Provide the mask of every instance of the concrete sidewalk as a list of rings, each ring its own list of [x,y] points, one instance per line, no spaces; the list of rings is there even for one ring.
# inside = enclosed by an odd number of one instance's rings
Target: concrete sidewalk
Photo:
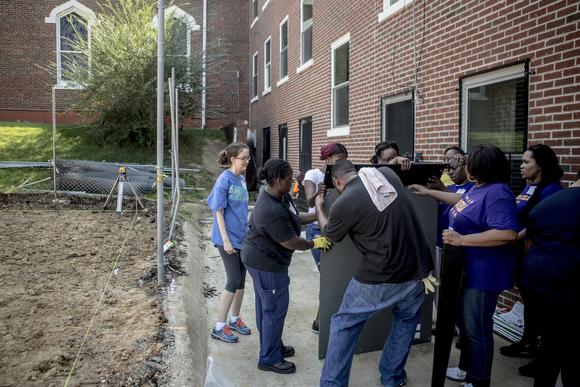
[[[218,251],[209,241],[212,224],[206,224],[195,230],[189,227],[187,244],[190,252],[189,276],[179,278],[177,295],[170,295],[168,313],[169,324],[187,326],[187,330],[176,334],[176,352],[169,366],[174,376],[172,386],[202,386],[205,379],[206,358],[211,355],[218,362],[224,377],[237,387],[300,386],[317,386],[324,360],[318,360],[318,335],[311,332],[311,328],[318,306],[319,274],[309,251],[294,254],[289,270],[290,283],[290,304],[284,328],[283,344],[294,346],[296,355],[288,359],[296,364],[297,371],[293,374],[283,375],[258,370],[259,336],[255,323],[254,296],[252,278],[247,275],[245,296],[241,314],[245,322],[252,330],[252,335],[241,336],[238,343],[231,344],[211,339],[210,332],[217,319],[219,296],[225,284],[225,272]],[[511,358],[499,355],[499,347],[510,344],[510,342],[495,334],[495,352],[492,376],[492,386],[531,387],[534,379],[519,375],[517,368],[528,363],[529,359]],[[434,337],[432,342],[412,346],[406,367],[408,387],[430,387],[434,342]],[[381,351],[354,356],[350,382],[350,386],[356,387],[381,386],[378,368]],[[449,365],[453,367],[458,364],[459,351],[453,346]],[[208,298],[199,297],[199,293],[213,289],[217,290],[215,296]],[[460,382],[446,380],[446,386],[461,386]],[[201,217],[212,218],[205,212]]]

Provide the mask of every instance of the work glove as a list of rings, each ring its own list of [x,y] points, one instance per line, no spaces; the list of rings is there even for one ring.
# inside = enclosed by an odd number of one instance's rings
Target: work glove
[[[429,294],[429,291],[433,292],[434,294],[435,290],[435,286],[440,286],[440,282],[436,280],[436,279],[432,274],[432,270],[427,277],[421,280],[424,282],[425,286],[425,290],[426,294]]]
[[[331,248],[332,244],[330,241],[329,241],[324,237],[313,238],[314,246],[312,247],[316,249],[320,249],[325,252],[326,252]]]

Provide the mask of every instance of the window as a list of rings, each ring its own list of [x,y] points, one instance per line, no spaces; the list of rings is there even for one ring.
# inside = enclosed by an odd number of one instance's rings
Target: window
[[[200,31],[200,26],[196,22],[194,17],[176,6],[170,6],[165,11],[165,16],[174,18],[182,22],[177,24],[178,28],[175,35],[178,40],[177,42],[179,55],[188,58],[191,56],[191,31]],[[157,14],[153,19],[153,23],[157,24]]]
[[[264,164],[270,159],[271,155],[271,132],[270,127],[267,127],[263,129],[263,162]]]
[[[264,44],[264,90],[263,95],[264,95],[271,91],[271,82],[270,84],[271,78],[271,37],[268,37]]]
[[[253,98],[251,102],[253,102],[258,99],[258,52],[255,52],[253,56],[252,66],[253,80]]]
[[[56,24],[56,53],[57,75],[56,86],[62,88],[79,87],[71,84],[70,73],[71,69],[75,66],[81,66],[90,69],[90,55],[84,52],[78,50],[78,43],[85,42],[81,45],[86,45],[90,44],[90,29],[87,29],[88,22],[94,14],[89,8],[74,0],[73,0],[54,8],[49,16],[45,18],[45,23],[52,23]]]
[[[283,160],[287,160],[287,151],[288,143],[287,145],[288,137],[288,131],[287,124],[281,124],[283,125],[279,125],[278,129],[279,139],[279,158]]]
[[[496,145],[505,153],[512,166],[512,177],[510,185],[517,195],[524,188],[525,182],[521,177],[519,167],[523,153],[527,147],[528,103],[528,86],[529,60],[523,60],[515,63],[466,76],[460,78],[461,104],[461,120],[460,143],[462,148],[468,151],[474,146],[484,143]]]
[[[331,110],[332,124],[332,129],[328,135],[347,135],[349,123],[349,44],[350,34],[348,34],[335,42],[331,45],[332,61],[332,106]],[[343,129],[338,133],[331,133],[338,128]]]
[[[269,0],[264,0],[264,5],[262,6],[262,10],[266,10],[265,9],[269,3],[271,1]]]
[[[280,25],[280,81],[276,84],[278,86],[286,81],[288,76],[288,15]]]
[[[381,141],[396,141],[399,148],[399,155],[413,160],[414,148],[414,113],[413,92],[406,92],[381,98]]]
[[[254,26],[258,19],[258,0],[253,0],[253,8],[252,15],[253,13],[251,28]]]
[[[312,117],[307,117],[299,120],[299,170],[303,172],[307,171],[312,169]]]
[[[306,66],[310,65],[312,60],[312,33],[313,13],[313,9],[312,0],[302,0],[301,25],[301,65]]]
[[[383,0],[383,11],[379,15],[379,22],[380,22],[397,12],[406,6],[413,3],[412,1],[398,0]]]

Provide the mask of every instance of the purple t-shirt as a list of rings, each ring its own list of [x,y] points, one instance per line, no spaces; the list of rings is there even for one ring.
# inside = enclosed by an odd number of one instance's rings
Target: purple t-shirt
[[[539,184],[528,184],[524,189],[521,194],[517,196],[516,201],[518,217],[518,232],[525,228],[526,219],[523,218],[523,214],[528,206],[530,205],[530,201]],[[553,194],[563,189],[559,183],[552,182],[545,186],[542,190],[536,197],[534,201],[536,205]]]
[[[442,202],[439,202],[438,209],[439,213],[437,227],[437,236],[436,247],[443,248],[442,236],[442,232],[449,227],[449,212],[452,207]],[[455,193],[462,194],[476,184],[472,182],[468,182],[464,184],[460,185],[453,184],[446,187],[450,192]]]
[[[499,230],[517,230],[517,216],[515,198],[509,187],[503,183],[493,183],[478,187],[474,186],[462,195],[462,199],[450,210],[450,228],[462,235],[481,233],[492,229]],[[462,253],[465,261],[466,287],[488,291],[499,291],[513,288],[515,265],[514,251],[511,242],[503,245],[494,247],[475,247],[461,246]]]

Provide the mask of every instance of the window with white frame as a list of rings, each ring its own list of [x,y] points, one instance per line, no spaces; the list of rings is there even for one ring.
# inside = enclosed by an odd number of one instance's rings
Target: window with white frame
[[[383,0],[383,11],[379,15],[379,22],[383,20],[397,12],[406,6],[413,3],[412,1],[402,0]]]
[[[253,97],[252,102],[258,99],[258,52],[256,51],[253,56],[252,64],[253,84]]]
[[[388,142],[395,141],[399,148],[399,155],[414,160],[414,133],[415,129],[414,124],[414,95],[412,90],[381,98],[381,141],[386,141]]]
[[[253,9],[252,26],[258,18],[258,0],[253,0]]]
[[[523,153],[527,147],[529,76],[529,60],[524,60],[496,68],[471,74],[460,78],[461,102],[461,120],[460,143],[462,148],[467,151],[480,144],[494,144],[505,153],[512,166],[512,176],[510,182],[510,186],[517,195],[525,185],[519,170]]]
[[[266,10],[265,9],[269,3],[271,1],[269,0],[264,0],[264,5],[262,6],[262,10]]]
[[[348,34],[331,44],[332,62],[332,106],[331,110],[332,124],[332,130],[338,129],[342,129],[340,136],[349,133],[341,133],[345,130],[348,131],[349,123],[349,46],[350,34]]]
[[[301,15],[301,65],[309,64],[307,63],[312,60],[312,47],[313,37],[312,33],[313,15],[313,4],[312,0],[302,0]]]
[[[270,84],[271,78],[271,37],[267,37],[269,38],[264,42],[264,90],[263,95],[271,91],[271,82]]]
[[[60,88],[65,88],[80,87],[71,83],[70,72],[74,67],[80,66],[90,71],[90,53],[79,50],[79,46],[83,46],[88,47],[90,43],[90,28],[88,23],[94,14],[93,11],[76,1],[73,0],[54,8],[49,16],[45,18],[45,23],[54,23],[56,26],[56,63],[57,77],[56,86]]]
[[[165,11],[165,17],[172,17],[181,22],[177,24],[178,28],[175,34],[177,38],[178,51],[180,56],[189,57],[191,56],[191,31],[199,31],[201,28],[196,22],[194,17],[176,6],[170,6]],[[157,23],[157,14],[153,19],[153,23]]]
[[[281,82],[287,79],[288,75],[288,17],[287,15],[280,25],[280,78]]]

